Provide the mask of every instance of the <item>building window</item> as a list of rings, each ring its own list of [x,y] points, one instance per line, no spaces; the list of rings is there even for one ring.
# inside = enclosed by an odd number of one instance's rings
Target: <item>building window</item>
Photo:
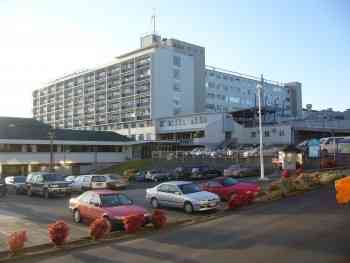
[[[138,139],[139,141],[143,141],[144,139],[144,135],[143,134],[139,134]]]
[[[180,70],[176,69],[174,69],[173,72],[173,78],[179,80],[180,78]]]
[[[164,127],[164,121],[160,121],[160,127]]]
[[[268,131],[264,131],[264,136],[266,137],[270,137],[270,132]]]
[[[254,138],[255,138],[257,134],[254,130],[252,133],[251,131],[251,137]]]
[[[173,56],[173,64],[174,66],[181,67],[181,57],[179,56]]]
[[[282,128],[279,132],[279,136],[285,136],[285,133],[283,129]]]

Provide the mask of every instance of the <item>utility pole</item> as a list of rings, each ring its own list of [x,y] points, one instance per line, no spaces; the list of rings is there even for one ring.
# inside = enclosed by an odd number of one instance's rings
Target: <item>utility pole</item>
[[[49,170],[50,172],[54,172],[54,166],[53,168],[54,160],[54,154],[53,150],[54,151],[53,147],[54,145],[53,146],[54,135],[54,131],[52,127],[50,126],[48,134],[50,142],[50,157]]]
[[[264,173],[264,166],[263,147],[263,139],[262,120],[262,114],[261,95],[264,83],[263,75],[261,75],[261,79],[260,83],[257,84],[258,104],[259,125],[259,129],[260,147],[260,180],[264,180],[266,179]]]

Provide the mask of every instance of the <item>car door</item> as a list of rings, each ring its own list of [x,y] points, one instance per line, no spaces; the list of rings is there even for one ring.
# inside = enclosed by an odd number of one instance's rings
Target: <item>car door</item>
[[[80,214],[82,218],[87,219],[89,218],[89,208],[90,204],[89,204],[91,197],[91,192],[84,192],[79,198],[79,202],[78,207]]]
[[[169,185],[167,184],[161,184],[157,189],[157,197],[159,204],[166,206],[169,206],[168,195],[168,191]]]
[[[95,193],[92,193],[91,196],[89,204],[88,212],[90,221],[92,221],[102,216],[103,216],[104,211],[101,206],[101,201],[99,195]]]
[[[42,189],[40,188],[42,187],[44,183],[44,179],[42,174],[40,174],[36,175],[33,179],[32,186],[32,192],[35,193],[41,193]]]
[[[75,179],[71,185],[71,187],[73,191],[77,191],[77,192],[81,190],[81,185],[83,177],[81,176],[79,176],[76,178]]]
[[[92,177],[90,176],[84,176],[82,180],[81,187],[80,185],[80,190],[83,191],[85,189],[90,189],[90,181]]]
[[[169,206],[174,207],[183,207],[184,203],[183,196],[181,190],[175,185],[168,185],[168,192],[166,197],[169,204]]]

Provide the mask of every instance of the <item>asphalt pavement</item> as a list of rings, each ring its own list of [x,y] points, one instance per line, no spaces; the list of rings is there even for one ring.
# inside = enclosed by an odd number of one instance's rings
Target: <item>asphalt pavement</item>
[[[138,262],[172,262],[176,263],[183,262],[195,263],[210,262],[230,262],[293,263],[297,262],[306,263],[350,263],[350,206],[340,206],[336,205],[334,187],[330,186],[293,197],[274,202],[258,204],[235,211],[231,215],[212,221],[200,224],[178,228],[170,231],[164,231],[135,240],[126,242],[118,242],[108,245],[86,249],[81,249],[60,255],[29,259],[25,262],[51,263],[64,262],[78,263],[83,262],[115,263]]]

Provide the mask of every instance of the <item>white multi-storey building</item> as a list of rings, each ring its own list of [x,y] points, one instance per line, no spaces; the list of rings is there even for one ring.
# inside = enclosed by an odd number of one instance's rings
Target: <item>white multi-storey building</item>
[[[173,39],[164,39],[154,33],[141,38],[141,48],[114,58],[113,62],[90,70],[72,74],[56,80],[33,92],[33,113],[35,118],[51,125],[56,128],[106,130],[112,130],[139,140],[153,140],[157,138],[157,129],[156,120],[162,118],[188,114],[208,112],[225,112],[252,107],[256,106],[256,86],[259,80],[255,77],[217,69],[205,65],[205,48],[200,46]],[[301,100],[301,84],[297,82],[283,84],[271,81],[264,81],[263,105],[274,107],[280,116],[298,116],[302,113]]]

